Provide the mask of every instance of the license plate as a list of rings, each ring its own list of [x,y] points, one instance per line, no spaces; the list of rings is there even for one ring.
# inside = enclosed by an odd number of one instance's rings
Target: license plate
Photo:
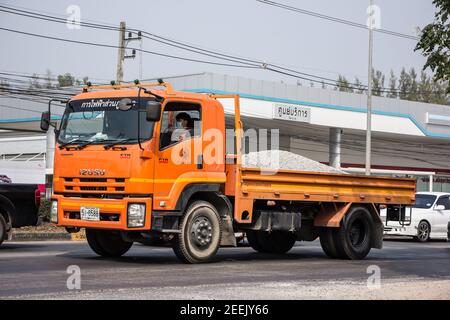
[[[96,207],[81,207],[80,210],[80,216],[81,220],[95,221],[99,221],[100,219],[100,208]]]

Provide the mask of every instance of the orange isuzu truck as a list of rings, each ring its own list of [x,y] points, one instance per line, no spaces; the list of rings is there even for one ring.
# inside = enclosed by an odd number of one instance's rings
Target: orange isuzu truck
[[[246,168],[241,165],[242,125],[240,114],[239,95],[215,95],[174,91],[171,85],[161,80],[154,84],[141,84],[101,86],[86,86],[81,93],[72,97],[67,103],[59,128],[55,130],[57,138],[55,151],[51,221],[73,233],[85,227],[88,244],[94,252],[105,257],[117,257],[126,253],[134,242],[156,245],[171,245],[177,257],[187,263],[198,263],[211,261],[220,247],[236,246],[235,232],[245,232],[251,247],[259,252],[282,254],[290,250],[297,241],[313,241],[318,238],[326,255],[332,258],[347,259],[362,259],[374,248],[382,248],[383,224],[379,215],[380,205],[386,205],[393,213],[415,202],[415,179],[284,170],[264,172],[259,168]],[[220,99],[234,99],[235,112],[234,119],[234,154],[226,154],[225,115]],[[41,130],[48,130],[51,123],[51,107],[42,114]]]

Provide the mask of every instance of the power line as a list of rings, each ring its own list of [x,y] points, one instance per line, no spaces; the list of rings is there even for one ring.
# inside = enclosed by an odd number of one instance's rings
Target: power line
[[[257,68],[266,69],[270,71],[304,80],[311,81],[317,83],[321,83],[324,81],[332,81],[328,85],[337,87],[334,79],[327,78],[314,75],[287,68],[274,64],[252,59],[241,58],[239,57],[220,53],[216,51],[207,50],[178,41],[173,40],[145,31],[135,29],[127,28],[127,31],[132,31],[137,32],[141,31],[142,37],[177,48],[223,60],[225,60],[240,63]],[[0,9],[0,11],[16,14],[38,19],[66,24],[67,20],[58,17],[38,14],[30,11],[21,10],[1,5],[0,8],[5,8],[22,12],[22,13],[13,12]],[[80,24],[87,27],[118,31],[120,28],[105,25],[80,22]],[[361,85],[349,83],[348,85],[340,85],[340,87],[351,89],[360,89]],[[298,76],[280,71],[275,69],[279,69],[300,75]],[[319,81],[307,78],[309,77],[321,79],[323,81]]]
[[[45,35],[26,32],[7,28],[1,27],[0,26],[0,30],[6,31],[19,34],[31,36],[53,40],[66,42],[100,47],[113,48],[119,48],[118,46],[114,45],[98,43],[83,41],[69,39],[50,36]],[[137,51],[141,51],[144,53],[151,54],[168,58],[200,63],[207,64],[223,66],[231,67],[248,68],[256,68],[258,67],[253,67],[246,65],[241,65],[221,63],[209,61],[188,58],[152,51],[136,48],[129,48]]]
[[[73,94],[79,92],[80,87],[59,87],[50,83],[34,83],[30,81],[23,80],[0,76],[0,85],[5,88],[10,88],[14,86],[18,88],[25,89],[31,91],[39,91],[51,93],[62,94]],[[46,80],[48,79],[43,79]]]
[[[5,90],[10,90],[14,91],[21,92],[36,94],[49,94],[54,95],[67,96],[72,95],[78,93],[78,91],[74,91],[70,92],[67,91],[53,90],[49,88],[41,88],[26,86],[24,86],[20,84],[4,84],[0,83],[0,89]]]
[[[1,27],[0,26],[0,30],[8,31],[9,32],[31,36],[53,40],[92,46],[111,48],[118,48],[118,46],[106,44],[96,43],[62,38],[32,33],[17,30]],[[145,50],[137,48],[129,48],[137,51],[141,51],[145,53],[171,58],[194,62],[224,66],[247,68],[254,69],[259,67],[252,66],[246,65],[238,65],[221,63],[194,59],[165,54],[152,51]],[[321,81],[300,76],[293,73],[277,70],[273,68],[267,66],[261,67],[270,71],[300,79],[322,84],[323,83],[332,86],[336,87],[356,90],[360,90],[362,88],[348,85],[339,85],[335,83]],[[380,90],[380,92],[389,92],[386,90]],[[327,79],[330,81],[334,81],[333,79]],[[398,90],[394,92],[399,93]]]
[[[258,2],[268,5],[281,8],[287,10],[303,14],[326,20],[343,24],[367,30],[368,28],[366,25],[348,20],[334,17],[303,9],[287,5],[273,1],[265,0],[255,0]],[[385,29],[374,29],[375,32],[381,33],[389,35],[403,38],[416,41],[420,40],[419,37],[401,33]]]
[[[31,109],[18,107],[14,106],[4,105],[5,104],[0,104],[0,107],[5,108],[18,110],[22,111],[26,111],[35,113],[42,114],[42,111],[35,110]],[[63,116],[60,114],[55,114],[58,116]]]
[[[1,92],[0,90],[0,98],[4,98],[3,97],[11,99],[15,99],[19,100],[28,101],[36,103],[48,105],[48,99],[39,98],[35,98],[29,97],[26,95],[20,94],[22,95],[13,95],[9,94],[6,92]]]
[[[320,84],[325,84],[333,87],[360,91],[364,92],[368,86],[362,84],[349,82],[343,83],[332,79],[298,71],[290,68],[286,68],[282,66],[253,59],[248,59],[222,53],[215,51],[203,49],[197,46],[193,46],[179,41],[173,40],[145,31],[129,28],[126,31],[141,32],[142,37],[170,46],[218,59],[235,62],[243,65],[238,67],[249,68],[259,68],[298,79]],[[6,6],[0,4],[0,11],[48,21],[67,24],[66,19],[60,18],[55,16],[47,15]],[[116,31],[120,29],[117,27],[103,24],[80,22],[81,25],[92,28]],[[231,66],[228,64],[223,64],[212,62],[201,61],[194,59],[176,57],[159,53],[151,52],[146,52],[168,57],[177,58],[190,61]],[[391,93],[400,94],[402,90],[393,90],[382,86],[378,91],[381,93]],[[418,94],[441,94],[432,92],[414,92]],[[259,1],[261,2],[273,4],[276,2],[268,1]],[[89,44],[67,39],[67,41],[72,41],[78,43]],[[144,52],[147,50],[135,49],[137,51]],[[109,47],[118,48],[116,46],[105,45]],[[367,28],[364,24],[360,26]],[[19,12],[9,11],[9,10],[14,10]],[[230,65],[236,67],[236,65]]]
[[[34,73],[5,70],[0,70],[0,74],[13,76],[16,77],[35,78],[45,80],[51,79],[53,81],[58,81],[58,79],[54,77],[50,77],[51,73],[49,74]],[[101,80],[104,81],[110,81],[110,79],[93,78],[89,77],[89,81],[96,81],[96,82]],[[71,75],[76,79],[83,78],[83,76]]]
[[[167,45],[192,52],[224,60],[245,64],[252,67],[266,69],[270,71],[304,80],[310,81],[318,83],[322,83],[322,81],[306,78],[310,77],[333,82],[327,84],[333,86],[338,86],[334,83],[334,79],[322,77],[279,66],[271,63],[265,63],[261,61],[243,58],[200,48],[199,47],[190,45],[151,33],[135,29],[127,28],[127,31],[141,32],[143,37]],[[68,22],[64,19],[53,16],[45,15],[39,16],[41,15],[30,11],[21,10],[1,5],[0,6],[1,7],[28,13],[26,14],[8,11],[1,8],[0,11],[29,17],[48,21],[62,23],[66,24]],[[117,31],[119,30],[119,28],[98,24],[80,22],[81,25],[86,27]],[[349,86],[340,86],[350,89],[359,89],[359,85],[349,83]],[[285,73],[275,69],[280,69],[304,76],[298,76]]]
[[[196,53],[225,60],[237,62],[245,62],[255,64],[260,64],[261,62],[255,60],[233,56],[215,51],[205,49],[178,41],[152,33],[132,28],[126,28],[127,32],[131,31],[136,33],[141,31],[142,37],[171,46]],[[16,8],[0,5],[0,8],[5,8],[9,10],[1,9],[0,11],[17,15],[59,23],[67,24],[67,19],[48,15],[44,15],[29,11],[17,9]],[[106,30],[115,31],[119,31],[119,27],[105,25],[105,24],[81,22],[80,25],[86,27]],[[18,11],[19,12],[9,11],[12,10]],[[230,58],[232,59],[225,59]]]

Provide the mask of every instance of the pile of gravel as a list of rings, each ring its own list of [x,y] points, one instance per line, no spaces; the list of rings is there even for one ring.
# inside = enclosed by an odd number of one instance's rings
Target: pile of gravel
[[[322,164],[318,162],[294,153],[280,150],[266,150],[268,151],[251,152],[242,156],[242,166],[249,168],[257,168],[273,170],[289,170],[313,172],[336,173],[346,173],[341,170]]]

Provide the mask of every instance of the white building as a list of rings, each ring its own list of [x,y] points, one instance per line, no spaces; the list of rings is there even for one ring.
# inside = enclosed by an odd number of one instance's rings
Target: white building
[[[241,95],[241,109],[245,128],[268,129],[280,129],[280,147],[327,164],[330,160],[330,149],[339,146],[335,140],[340,140],[340,166],[350,172],[364,173],[365,158],[366,96],[329,90],[319,89],[210,73],[203,73],[163,79],[172,83],[177,90],[208,93],[236,93]],[[446,106],[377,97],[373,98],[372,136],[372,166],[374,174],[392,174],[400,176],[414,176],[418,178],[418,190],[450,191],[450,110],[450,106]],[[45,135],[37,132],[6,131],[6,129],[39,130],[40,113],[46,109],[47,105],[0,96],[0,140],[0,174],[6,174],[16,182],[44,182],[45,166]],[[300,115],[292,117],[278,114],[280,107],[284,110],[296,108]],[[232,101],[222,100],[229,118],[233,115]],[[34,111],[1,108],[1,105],[15,106]],[[53,107],[53,115],[60,116],[64,108]],[[339,158],[331,157],[334,162]]]

